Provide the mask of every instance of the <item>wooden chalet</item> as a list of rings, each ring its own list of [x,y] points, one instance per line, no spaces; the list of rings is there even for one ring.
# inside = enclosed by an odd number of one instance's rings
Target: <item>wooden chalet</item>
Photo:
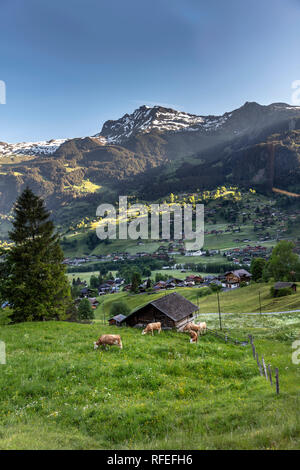
[[[83,298],[87,298],[92,296],[94,292],[95,291],[87,287],[86,287],[82,289],[81,289],[80,293],[80,297]]]
[[[195,284],[199,284],[203,282],[203,278],[201,276],[197,275],[190,275],[186,277],[186,282],[194,282]]]
[[[125,324],[132,327],[137,326],[143,326],[143,327],[149,323],[156,322],[161,322],[162,328],[166,329],[171,328],[181,328],[185,323],[193,318],[194,314],[198,309],[196,305],[177,293],[171,293],[151,302],[133,312],[122,321],[121,324]]]
[[[241,282],[245,282],[248,285],[251,280],[252,275],[247,271],[244,269],[239,269],[241,270],[237,270],[225,273],[225,279],[226,279],[225,283],[227,288],[233,288],[240,287]]]
[[[99,304],[98,300],[96,299],[98,298],[88,298],[89,301],[92,308],[92,309],[96,309]]]

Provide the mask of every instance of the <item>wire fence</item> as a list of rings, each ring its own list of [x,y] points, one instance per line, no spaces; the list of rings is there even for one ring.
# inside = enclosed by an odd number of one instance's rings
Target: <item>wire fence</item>
[[[252,349],[252,352],[254,360],[256,360],[259,371],[261,376],[265,376],[266,380],[269,381],[272,387],[275,381],[276,393],[278,396],[280,392],[279,379],[279,372],[278,368],[272,369],[272,368],[271,364],[266,364],[265,360],[264,355],[262,355],[260,360],[259,355],[254,344],[254,337],[251,335],[249,335],[249,341],[251,345]],[[275,380],[274,382],[274,378],[275,376]]]
[[[277,367],[273,369],[270,363],[266,364],[265,359],[263,354],[260,359],[259,355],[254,344],[254,338],[252,335],[248,335],[248,340],[240,340],[236,338],[231,337],[228,333],[211,329],[206,327],[206,333],[210,334],[224,341],[226,344],[229,343],[240,346],[246,346],[251,345],[253,357],[256,361],[261,376],[264,376],[267,381],[269,381],[272,387],[275,383],[276,393],[278,396],[280,392],[279,379],[279,371]],[[178,331],[183,332],[185,325],[197,319],[200,315],[198,314],[184,323]]]
[[[231,343],[237,345],[246,346],[249,344],[249,340],[239,340],[235,338],[233,338],[226,333],[220,332],[215,331],[217,330],[211,330],[213,329],[206,328],[207,332],[219,338],[220,339],[224,340],[225,343]]]

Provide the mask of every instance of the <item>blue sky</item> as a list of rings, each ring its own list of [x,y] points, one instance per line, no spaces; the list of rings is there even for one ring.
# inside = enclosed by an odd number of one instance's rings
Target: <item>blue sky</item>
[[[104,120],[118,118],[143,104],[160,104],[197,114],[222,114],[240,106],[246,101],[256,101],[266,105],[272,102],[291,102],[291,83],[300,78],[300,0],[168,0],[50,0],[0,0],[0,80],[5,81],[7,89],[7,103],[0,106],[0,141],[12,142],[91,135],[100,131]]]

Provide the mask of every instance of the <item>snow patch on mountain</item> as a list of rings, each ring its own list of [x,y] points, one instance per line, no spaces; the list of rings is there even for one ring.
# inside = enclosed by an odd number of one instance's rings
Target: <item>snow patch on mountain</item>
[[[48,141],[32,142],[25,142],[12,144],[0,142],[0,156],[7,156],[13,154],[32,155],[36,156],[43,155],[50,155],[54,153],[67,139],[53,139]]]
[[[105,138],[107,144],[119,144],[136,134],[141,133],[148,133],[154,130],[161,132],[167,132],[174,133],[184,131],[197,131],[202,130],[206,132],[215,131],[224,125],[228,118],[228,113],[221,116],[199,116],[158,106],[151,108],[147,106],[142,106],[130,114],[125,114],[121,119],[114,121],[110,120],[104,124],[101,132],[95,136]]]
[[[118,120],[109,120],[104,123],[101,132],[90,137],[96,139],[102,145],[123,145],[130,137],[141,134],[145,134],[157,131],[163,133],[198,132],[212,135],[226,131],[236,136],[248,131],[249,123],[255,122],[259,119],[263,121],[269,120],[273,122],[277,119],[281,120],[300,116],[300,107],[277,102],[265,107],[254,102],[246,102],[241,108],[221,116],[200,116],[160,106],[149,107],[145,105],[140,107],[130,114],[126,114]],[[11,144],[0,142],[0,157],[17,154],[39,156],[50,156],[64,143],[69,139],[53,139],[48,141],[32,142],[26,142]]]

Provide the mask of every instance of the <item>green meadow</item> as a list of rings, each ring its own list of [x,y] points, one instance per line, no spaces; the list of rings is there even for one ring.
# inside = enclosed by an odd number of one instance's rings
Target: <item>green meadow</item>
[[[267,363],[279,368],[280,382],[280,395],[276,395],[275,390],[265,378],[260,376],[249,345],[244,347],[227,344],[210,334],[202,337],[196,345],[190,344],[188,335],[170,331],[153,336],[142,336],[138,329],[110,327],[99,324],[84,325],[61,322],[26,323],[1,327],[0,339],[6,343],[7,365],[0,365],[0,449],[298,449],[300,444],[300,400],[299,391],[300,367],[292,363],[292,343],[300,334],[300,317],[294,314],[286,318],[268,317],[228,316],[226,328],[233,337],[244,339],[252,333],[259,356],[263,353]],[[93,350],[93,342],[102,333],[121,333],[124,349]],[[210,328],[217,327],[217,317],[206,316],[206,320]]]
[[[270,294],[271,283],[259,284],[253,283],[250,286],[225,292],[219,294],[221,313],[232,313],[237,314],[252,313],[260,313],[260,302],[261,306],[262,313],[275,312],[285,312],[291,310],[300,310],[300,292],[298,286],[298,292],[289,296],[273,299]],[[121,292],[102,296],[98,298],[100,303],[95,311],[96,321],[102,321],[104,317],[107,319],[113,302],[121,300],[128,304],[132,311],[136,308],[170,293],[175,292],[185,297],[192,302],[199,306],[199,312],[205,316],[205,314],[218,312],[218,303],[217,294],[214,293],[204,297],[199,297],[199,293],[202,288],[176,288],[178,289],[164,290],[154,294],[144,293],[135,295],[128,292]],[[224,322],[226,322],[229,316],[224,315]],[[259,300],[259,291],[260,293],[260,301]],[[298,314],[300,319],[300,313]]]
[[[140,330],[133,328],[107,326],[107,321],[111,305],[116,300],[124,300],[132,310],[167,293],[133,295],[125,292],[99,297],[100,304],[95,312],[96,318],[92,325],[61,322],[26,323],[0,327],[0,340],[6,343],[7,365],[0,365],[0,449],[298,449],[300,445],[300,396],[299,392],[300,366],[292,363],[293,342],[300,339],[300,313],[269,315],[246,315],[242,312],[257,311],[258,286],[260,287],[263,311],[283,311],[300,308],[300,293],[274,300],[269,296],[270,285],[254,285],[220,294],[222,312],[233,312],[233,315],[222,315],[222,328],[232,339],[245,340],[252,334],[257,351],[274,370],[278,366],[280,381],[280,394],[276,395],[275,388],[260,374],[250,346],[240,346],[226,343],[209,332],[200,338],[197,345],[189,344],[189,335],[165,330],[159,335],[142,336]],[[200,316],[199,321],[206,321],[209,330],[219,330],[219,317],[208,313],[217,311],[216,294],[199,298]],[[103,333],[121,334],[124,347],[122,351],[115,347],[105,350],[93,350],[93,342]],[[197,304],[198,288],[184,288],[175,290]]]

